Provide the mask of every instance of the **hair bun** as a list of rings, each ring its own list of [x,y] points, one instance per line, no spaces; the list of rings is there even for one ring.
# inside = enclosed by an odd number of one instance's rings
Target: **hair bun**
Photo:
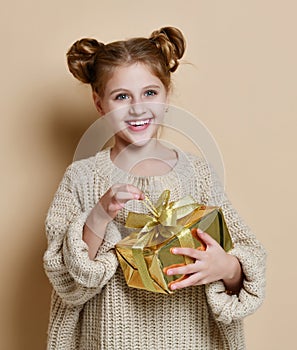
[[[168,68],[170,72],[174,72],[177,68],[179,64],[179,60],[183,55],[185,51],[185,45],[186,47],[185,39],[181,31],[174,27],[164,27],[155,31],[151,34],[150,38],[161,51],[164,56],[167,63]]]
[[[68,67],[73,76],[84,83],[90,83],[94,82],[96,78],[95,76],[94,63],[98,50],[104,47],[104,43],[99,43],[96,39],[84,38],[75,42],[70,48],[67,53],[67,59]]]

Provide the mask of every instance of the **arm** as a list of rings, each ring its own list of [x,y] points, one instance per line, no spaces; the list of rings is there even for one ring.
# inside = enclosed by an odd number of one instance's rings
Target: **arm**
[[[118,265],[117,259],[114,250],[114,244],[121,236],[115,223],[111,222],[107,225],[104,239],[93,261],[89,259],[88,245],[82,240],[83,230],[86,221],[90,210],[87,208],[83,210],[81,205],[75,180],[79,177],[79,170],[71,165],[67,170],[53,200],[46,219],[46,231],[48,242],[48,247],[44,255],[44,265],[45,271],[53,287],[59,296],[69,305],[81,305],[97,294],[114,274]]]
[[[180,267],[172,267],[165,272],[169,275],[173,275],[177,274],[188,275],[186,278],[171,285],[171,289],[177,289],[197,285],[205,285],[207,298],[210,306],[214,314],[218,320],[228,323],[235,319],[240,319],[253,312],[259,307],[262,302],[264,297],[265,275],[265,251],[250,230],[244,223],[232,206],[224,192],[214,172],[210,172],[207,163],[200,165],[197,179],[205,181],[204,185],[199,186],[204,193],[204,200],[205,204],[219,206],[221,207],[235,247],[227,254],[220,245],[207,234],[197,229],[198,239],[204,243],[204,249],[200,250],[189,248],[174,248],[171,253],[185,255],[193,258],[195,262],[191,264]]]
[[[90,259],[94,259],[104,239],[107,226],[116,216],[129,200],[135,199],[140,200],[144,199],[144,194],[135,186],[127,184],[115,184],[103,195],[89,214],[83,229],[83,239],[87,244],[89,248],[89,255]]]
[[[218,320],[223,322],[228,323],[235,319],[240,319],[254,312],[263,303],[265,292],[265,279],[266,253],[263,247],[249,228],[243,221],[233,207],[226,195],[214,171],[211,168],[209,180],[209,199],[208,204],[221,206],[230,233],[235,247],[229,253],[231,256],[236,258],[240,264],[242,269],[242,283],[237,295],[230,296],[225,293],[226,289],[226,285],[221,281],[214,282],[206,286],[206,292],[209,304],[214,314]]]
[[[84,241],[88,246],[89,247],[88,252],[89,257],[92,261],[94,259],[97,253],[99,248],[102,244],[103,240],[104,239],[99,236],[99,237],[91,230],[87,224],[85,224],[83,228],[83,239]],[[102,228],[105,235],[106,227],[106,226]]]

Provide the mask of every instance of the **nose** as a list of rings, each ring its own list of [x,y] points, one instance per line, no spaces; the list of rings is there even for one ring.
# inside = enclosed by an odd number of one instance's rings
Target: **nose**
[[[134,103],[130,105],[129,113],[134,116],[141,116],[146,113],[146,108],[144,104],[145,103]]]

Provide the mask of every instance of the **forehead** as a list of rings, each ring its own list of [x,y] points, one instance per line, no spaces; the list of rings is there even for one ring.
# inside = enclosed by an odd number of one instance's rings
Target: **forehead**
[[[107,91],[116,88],[123,88],[132,89],[142,88],[146,86],[153,85],[158,85],[163,88],[163,84],[159,78],[155,75],[151,71],[148,66],[142,63],[134,63],[134,64],[122,66],[115,68],[110,78],[107,82],[105,90]]]

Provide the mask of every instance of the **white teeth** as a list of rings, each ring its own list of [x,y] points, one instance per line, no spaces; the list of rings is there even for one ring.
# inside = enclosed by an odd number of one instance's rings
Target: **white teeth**
[[[131,121],[128,121],[127,123],[132,126],[143,126],[149,124],[150,120],[149,119],[147,120]]]

